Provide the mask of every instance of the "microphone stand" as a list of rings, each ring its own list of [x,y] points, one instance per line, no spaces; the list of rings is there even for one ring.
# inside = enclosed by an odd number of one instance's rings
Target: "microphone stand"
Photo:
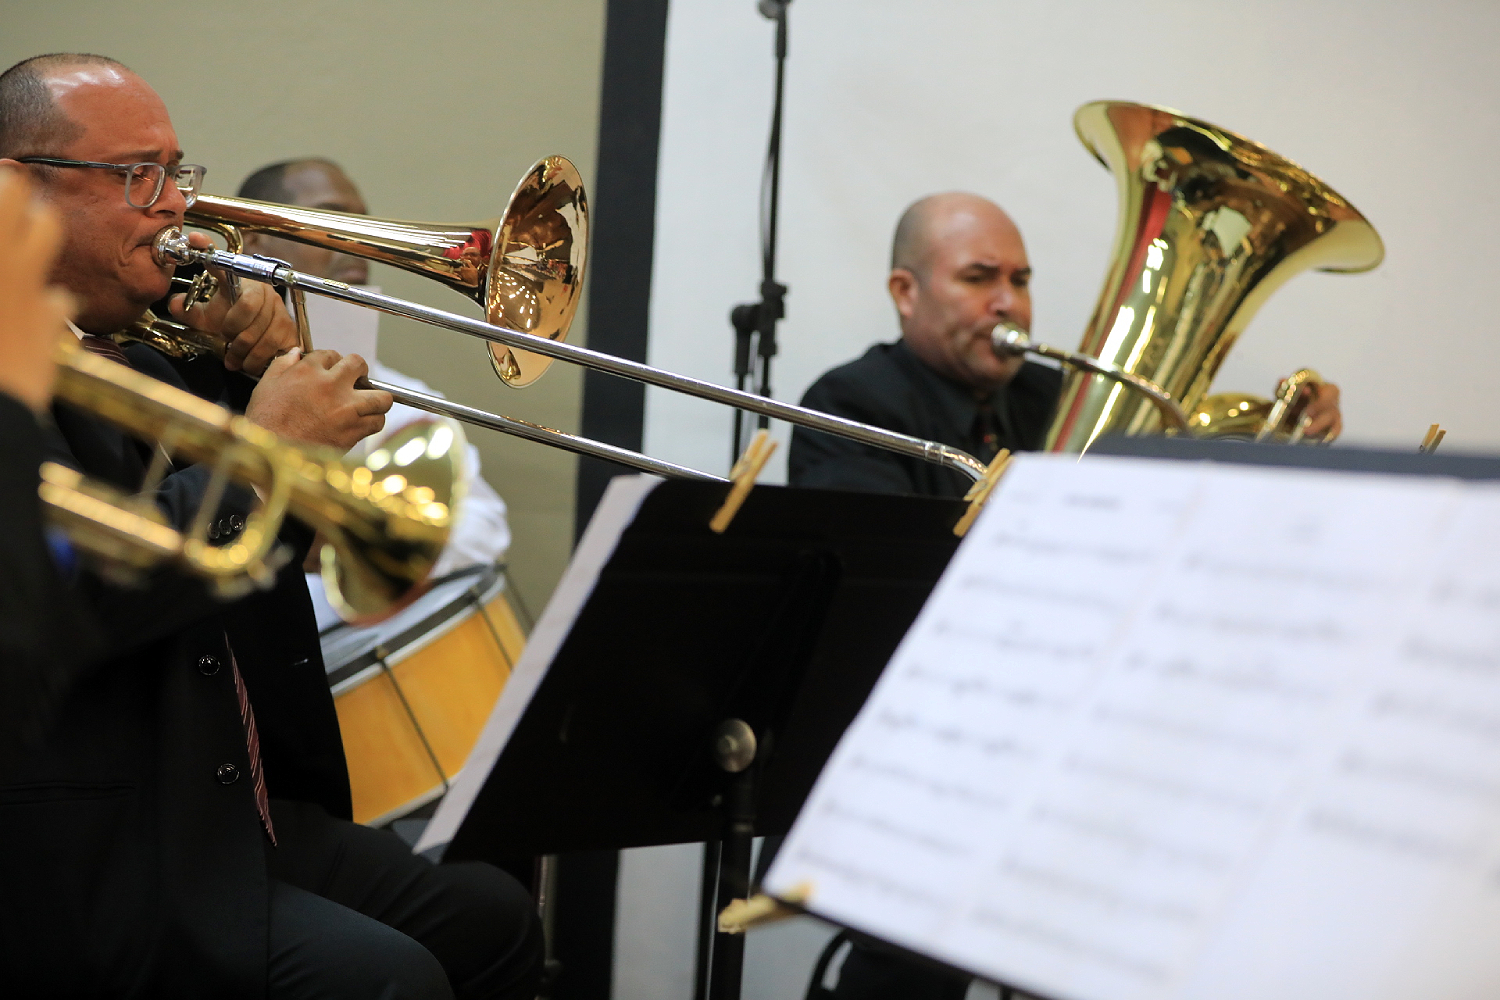
[[[735,364],[736,387],[743,390],[753,373],[752,355],[759,358],[759,383],[754,391],[765,398],[771,395],[770,372],[772,359],[777,353],[777,324],[785,315],[784,297],[789,289],[775,280],[776,249],[778,221],[785,63],[787,52],[787,7],[791,0],[759,0],[758,9],[762,15],[776,22],[775,58],[776,62],[773,113],[760,197],[760,222],[762,250],[762,276],[759,302],[736,305],[731,311],[731,321],[736,337]],[[743,411],[734,410],[731,464],[741,455],[744,418]],[[768,428],[769,418],[761,414],[756,422],[759,428]]]

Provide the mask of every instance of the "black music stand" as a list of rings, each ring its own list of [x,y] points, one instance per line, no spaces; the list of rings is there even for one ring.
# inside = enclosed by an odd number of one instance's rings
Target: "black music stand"
[[[629,524],[444,855],[445,860],[495,860],[517,855],[722,840],[722,860],[713,912],[749,891],[752,836],[785,834],[827,757],[863,702],[958,545],[952,529],[966,507],[957,500],[757,486],[722,536],[706,527],[727,493],[723,484],[671,481],[655,487]],[[716,934],[709,979],[714,1000],[739,997],[744,937]]]

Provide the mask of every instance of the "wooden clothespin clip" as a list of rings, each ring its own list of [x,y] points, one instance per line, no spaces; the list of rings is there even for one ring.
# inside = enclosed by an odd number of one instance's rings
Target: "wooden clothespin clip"
[[[708,526],[716,533],[724,533],[748,495],[764,465],[778,445],[771,439],[768,430],[761,428],[754,436],[745,451],[735,463],[730,474],[732,486],[722,506],[710,521]]]
[[[1439,424],[1434,423],[1430,427],[1419,448],[1419,453],[1433,453],[1447,433],[1441,428]]]
[[[804,882],[794,887],[780,899],[764,894],[757,894],[748,899],[733,899],[718,916],[717,927],[720,933],[735,934],[743,933],[751,927],[779,921],[797,916],[811,895],[812,883]]]
[[[1007,449],[1003,449],[996,454],[989,465],[983,478],[973,484],[964,498],[971,504],[953,530],[956,537],[964,537],[982,509],[1012,458],[1011,452]]]

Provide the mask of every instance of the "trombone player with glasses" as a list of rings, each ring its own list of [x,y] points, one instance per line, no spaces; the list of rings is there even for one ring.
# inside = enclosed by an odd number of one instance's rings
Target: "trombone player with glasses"
[[[313,538],[310,528],[288,519],[279,536],[291,558],[267,589],[223,605],[197,580],[164,572],[129,590],[85,570],[76,585],[101,630],[103,652],[57,705],[50,729],[0,777],[0,978],[22,994],[151,996],[522,997],[533,996],[540,969],[540,930],[526,893],[508,876],[484,865],[432,866],[390,834],[351,824],[346,769],[301,564]],[[173,303],[174,315],[227,343],[226,361],[185,369],[143,344],[120,348],[111,338],[169,291],[173,268],[155,263],[151,243],[161,229],[180,225],[203,171],[186,164],[166,108],[146,81],[113,59],[81,53],[28,58],[0,74],[0,165],[23,171],[63,220],[62,248],[51,277],[77,300],[74,334],[93,352],[227,406],[287,441],[346,449],[382,426],[390,395],[354,387],[367,370],[359,357],[298,349],[295,325],[271,288],[248,282],[234,296],[226,280],[206,304]],[[150,449],[82,410],[54,402],[47,457],[121,490],[136,491],[155,458]],[[212,486],[204,465],[168,465],[151,497],[169,525],[186,530]],[[250,489],[230,484],[210,514],[223,532],[237,532],[257,502]]]

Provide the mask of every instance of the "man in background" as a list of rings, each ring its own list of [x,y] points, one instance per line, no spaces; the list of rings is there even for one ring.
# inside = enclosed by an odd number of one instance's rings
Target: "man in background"
[[[368,209],[359,190],[338,165],[326,159],[310,158],[276,163],[258,169],[245,179],[237,193],[242,198],[365,215]],[[481,476],[478,449],[470,443],[467,450],[468,491],[448,543],[432,574],[436,578],[475,565],[491,565],[504,559],[510,540],[505,503]],[[369,267],[365,259],[260,233],[246,233],[244,251],[284,260],[295,270],[353,285],[368,285]],[[372,378],[439,396],[423,382],[388,367],[372,357],[368,359]],[[327,629],[339,620],[323,593],[321,577],[311,572],[307,579],[314,601],[320,629]],[[393,431],[417,419],[431,417],[427,412],[396,402],[387,415],[386,431]],[[327,305],[373,316],[359,306],[334,302]],[[312,331],[314,345],[325,344],[316,327]]]
[[[901,336],[897,342],[875,344],[859,359],[825,373],[805,392],[802,405],[956,447],[988,462],[1000,449],[1034,450],[1040,447],[1061,389],[1061,372],[1019,356],[998,356],[991,347],[991,330],[1002,319],[1029,330],[1031,320],[1030,267],[1020,230],[999,206],[975,194],[955,192],[926,196],[905,209],[895,232],[887,287],[898,314]],[[962,497],[970,481],[956,471],[799,427],[793,430],[789,459],[789,481],[794,485]],[[1323,383],[1308,404],[1306,437],[1335,436],[1341,428],[1338,387]]]
[[[801,405],[962,449],[987,463],[1003,448],[1016,452],[1040,448],[1061,390],[1062,372],[1019,356],[1000,356],[991,347],[991,329],[1004,319],[1028,331],[1031,324],[1030,267],[1020,229],[998,205],[974,194],[951,192],[924,197],[905,209],[895,231],[887,287],[898,314],[901,339],[872,346],[861,358],[825,373],[805,393]],[[965,494],[971,480],[954,470],[796,426],[789,453],[790,485],[955,497]],[[919,961],[894,948],[856,936],[832,996],[844,1000],[963,1000],[972,977]],[[1307,406],[1308,436],[1336,435],[1341,426],[1338,387],[1323,383]]]

